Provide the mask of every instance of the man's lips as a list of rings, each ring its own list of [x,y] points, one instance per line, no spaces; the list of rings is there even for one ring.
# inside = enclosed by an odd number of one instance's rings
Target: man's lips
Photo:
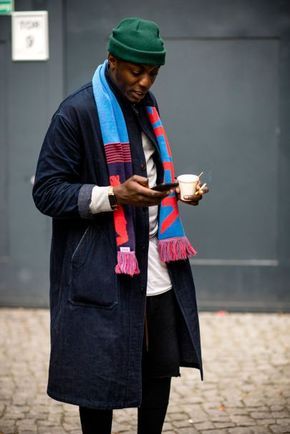
[[[143,92],[138,91],[134,90],[131,91],[131,92],[139,97],[141,97],[145,96],[145,93]]]

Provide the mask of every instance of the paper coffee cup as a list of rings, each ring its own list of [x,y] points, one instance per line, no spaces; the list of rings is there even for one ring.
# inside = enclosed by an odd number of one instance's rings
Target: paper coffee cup
[[[195,193],[197,185],[199,181],[199,177],[197,175],[189,174],[184,174],[179,176],[178,175],[177,179],[179,183],[180,193],[180,198],[185,201],[190,199],[185,199],[185,196],[193,196]]]

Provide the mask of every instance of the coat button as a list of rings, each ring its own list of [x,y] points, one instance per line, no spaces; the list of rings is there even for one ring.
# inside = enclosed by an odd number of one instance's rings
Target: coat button
[[[143,171],[144,169],[145,171],[146,165],[145,163],[141,163],[140,167]]]

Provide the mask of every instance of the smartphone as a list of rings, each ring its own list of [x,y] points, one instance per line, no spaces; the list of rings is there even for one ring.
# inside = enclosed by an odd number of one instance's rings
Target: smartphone
[[[172,189],[173,188],[177,187],[179,185],[178,182],[175,182],[171,183],[165,183],[159,184],[153,187],[152,186],[152,190],[163,192],[164,191],[168,191]]]

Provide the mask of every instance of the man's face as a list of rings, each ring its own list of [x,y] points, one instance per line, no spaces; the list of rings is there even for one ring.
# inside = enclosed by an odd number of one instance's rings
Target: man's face
[[[135,64],[117,59],[110,54],[108,55],[109,66],[109,73],[113,81],[125,98],[126,97],[131,103],[137,103],[142,100],[155,81],[159,70],[159,66],[151,65]]]

